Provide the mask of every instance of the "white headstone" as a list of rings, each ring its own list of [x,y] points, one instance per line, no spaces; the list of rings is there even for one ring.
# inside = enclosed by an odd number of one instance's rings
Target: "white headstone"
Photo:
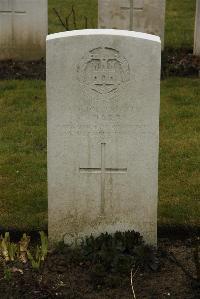
[[[196,11],[195,26],[194,43],[194,55],[200,56],[200,0],[196,0]]]
[[[111,28],[115,29],[132,30],[152,34],[160,36],[162,43],[162,48],[164,48],[164,41],[165,19],[165,12],[166,0],[98,0],[98,27],[103,29],[107,28],[107,29]]]
[[[32,60],[39,59],[45,56],[45,50],[46,36],[48,32],[48,20],[47,15],[48,11],[47,0],[0,0],[0,60],[5,60],[9,59],[18,60]]]
[[[51,241],[63,240],[72,243],[90,234],[97,235],[103,232],[113,233],[117,231],[135,230],[141,232],[147,242],[155,244],[157,240],[157,212],[158,166],[159,120],[160,85],[160,66],[161,46],[159,37],[141,33],[119,30],[96,30],[71,31],[47,36],[47,95],[48,117],[48,191],[49,213],[49,236]]]

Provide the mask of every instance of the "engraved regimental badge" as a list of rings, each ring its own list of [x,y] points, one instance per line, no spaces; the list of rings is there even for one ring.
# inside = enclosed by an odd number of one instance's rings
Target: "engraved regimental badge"
[[[119,51],[111,48],[105,47],[100,47],[89,51],[81,60],[77,68],[79,82],[84,85],[91,90],[102,95],[111,95],[115,93],[122,87],[130,80],[130,74],[129,65],[127,61],[124,57],[120,55]]]

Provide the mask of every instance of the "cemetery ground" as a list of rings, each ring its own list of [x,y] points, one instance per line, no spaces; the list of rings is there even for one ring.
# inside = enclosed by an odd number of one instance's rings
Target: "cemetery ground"
[[[192,280],[185,274],[169,252],[172,252],[184,268],[195,276],[196,271],[193,256],[194,245],[192,245],[193,237],[197,237],[199,230],[199,139],[200,87],[198,78],[184,78],[172,77],[161,81],[160,151],[159,168],[159,207],[158,211],[159,239],[159,269],[155,271],[141,269],[134,282],[134,288],[138,298],[197,298],[198,290]],[[1,167],[1,201],[0,205],[1,217],[1,230],[9,230],[13,239],[17,240],[23,231],[29,232],[35,241],[35,235],[30,231],[47,230],[47,190],[46,167],[46,113],[45,82],[41,80],[1,80],[0,89],[1,149],[0,161]],[[45,263],[37,272],[29,265],[17,262],[8,264],[14,272],[3,272],[1,267],[0,295],[3,298],[132,298],[130,282],[130,265],[113,278],[109,273],[89,261],[81,260],[81,253],[77,262],[76,256],[69,262],[70,253],[61,248],[56,252],[50,253]],[[23,270],[23,275],[18,269]]]
[[[184,299],[199,298],[199,282],[193,278],[197,276],[200,267],[195,260],[195,254],[198,250],[194,242],[200,231],[200,223],[199,218],[200,206],[200,167],[199,143],[200,125],[199,121],[200,109],[200,82],[197,76],[200,64],[199,59],[192,57],[193,32],[195,1],[167,0],[166,32],[166,47],[163,57],[163,79],[161,83],[160,149],[159,164],[159,195],[158,218],[159,236],[157,257],[159,261],[158,269],[153,255],[153,265],[149,264],[152,259],[142,259],[142,265],[136,274],[137,267],[133,269],[133,285],[137,298],[179,298]],[[31,245],[32,251],[39,242],[36,231],[47,230],[47,220],[46,125],[45,63],[42,61],[34,63],[17,63],[9,62],[0,64],[0,185],[0,228],[2,232],[11,231],[11,239],[18,242],[23,232],[30,234],[33,241]],[[131,263],[119,269],[112,275],[109,269],[102,268],[98,263],[84,258],[83,252],[71,252],[69,248],[63,247],[61,243],[54,252],[50,252],[45,262],[40,266],[39,270],[33,269],[30,262],[24,264],[18,261],[8,263],[8,267],[4,267],[0,259],[0,298],[133,298],[130,282],[131,272]],[[97,1],[76,0],[77,12],[76,25],[78,29],[84,26],[84,18],[77,17],[87,15],[89,26],[95,27],[97,15]],[[49,33],[64,30],[52,8],[56,7],[63,17],[69,13],[73,1],[60,0],[58,5],[56,0],[49,0]],[[178,75],[193,75],[187,78],[169,76],[173,74]],[[108,262],[111,252],[104,252],[104,258]],[[70,26],[74,26],[73,21]]]
[[[8,80],[0,82],[0,89],[1,107],[0,111],[1,127],[1,186],[1,225],[4,229],[10,227],[10,219],[12,219],[12,228],[19,230],[47,229],[47,189],[46,166],[46,107],[45,82],[41,80]],[[184,226],[197,226],[199,222],[199,141],[200,87],[198,78],[184,78],[172,77],[161,82],[161,106],[160,129],[159,188],[159,226],[167,225]]]

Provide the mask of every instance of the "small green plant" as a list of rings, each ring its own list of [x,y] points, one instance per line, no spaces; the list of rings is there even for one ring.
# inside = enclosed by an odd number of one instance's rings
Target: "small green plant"
[[[10,236],[9,232],[6,232],[4,238],[1,234],[0,241],[0,254],[4,259],[6,262],[13,261],[15,260],[18,255],[18,248],[17,244],[14,243],[10,241]]]
[[[35,257],[34,258],[34,254],[33,254],[29,251],[27,251],[27,255],[29,260],[30,260],[31,265],[34,270],[39,270],[41,263],[41,259],[40,248],[37,246],[35,253]]]
[[[41,261],[44,261],[47,255],[48,251],[48,239],[46,235],[43,231],[40,231],[39,234],[40,234],[41,244],[40,250],[41,252]]]
[[[1,257],[3,262],[4,262],[5,275],[8,279],[9,274],[8,272],[9,268],[6,267],[6,263],[9,262],[20,261],[23,263],[27,263],[29,259],[33,269],[39,269],[41,265],[41,262],[44,262],[48,252],[48,239],[45,233],[41,231],[38,233],[40,234],[40,238],[41,244],[36,246],[36,250],[32,252],[29,250],[30,238],[26,233],[24,233],[21,239],[18,243],[14,243],[10,241],[10,236],[9,232],[5,232],[4,238],[1,234],[0,241],[0,257]]]
[[[8,267],[4,267],[4,279],[7,281],[11,281],[13,276],[11,269]]]
[[[30,261],[33,269],[38,270],[39,270],[40,267],[42,262],[44,261],[47,255],[48,251],[48,239],[44,232],[40,232],[40,237],[41,245],[39,246],[37,245],[35,252],[32,252],[32,253],[28,250],[27,249],[27,254],[28,258]]]
[[[30,237],[28,236],[24,233],[19,243],[19,260],[24,263],[28,262],[27,261],[27,254],[28,248],[30,241]]]
[[[67,245],[59,244],[59,249],[66,256],[65,261],[79,264],[82,263],[90,264],[92,269],[90,276],[91,281],[94,286],[99,288],[104,285],[104,286],[113,287],[123,283],[122,277],[126,278],[130,275],[131,269],[147,268],[151,270],[157,270],[158,266],[157,254],[155,249],[145,244],[141,235],[134,231],[129,231],[125,232],[116,232],[115,234],[111,235],[107,233],[103,234],[96,238],[92,236],[85,239],[79,247],[75,248],[71,248]]]
[[[1,234],[0,241],[0,252],[5,261],[9,261],[8,245],[9,239],[9,233],[5,233],[5,234],[4,238]]]
[[[14,243],[10,243],[9,245],[8,252],[9,253],[10,261],[14,261],[15,259],[18,255],[19,250],[18,249],[18,245]]]

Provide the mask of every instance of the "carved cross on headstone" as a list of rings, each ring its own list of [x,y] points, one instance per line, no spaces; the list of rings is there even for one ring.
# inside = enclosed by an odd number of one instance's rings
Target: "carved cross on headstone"
[[[130,5],[128,6],[124,6],[119,8],[122,10],[128,10],[130,13],[130,23],[129,30],[133,30],[133,21],[134,11],[138,11],[139,12],[143,11],[144,7],[144,0],[128,0],[130,1]]]
[[[144,9],[144,0],[131,0],[131,2],[134,2],[133,6],[133,10],[139,11],[143,11]]]
[[[119,174],[123,174],[127,172],[127,168],[107,168],[105,164],[106,164],[106,143],[101,143],[101,168],[79,168],[80,172],[82,173],[101,174],[101,204],[100,211],[102,216],[104,215],[105,211],[105,175],[108,174],[114,173]]]
[[[17,14],[24,14],[27,12],[25,11],[18,11],[13,9],[11,10],[0,11],[0,13],[5,14],[14,14],[12,15]]]

